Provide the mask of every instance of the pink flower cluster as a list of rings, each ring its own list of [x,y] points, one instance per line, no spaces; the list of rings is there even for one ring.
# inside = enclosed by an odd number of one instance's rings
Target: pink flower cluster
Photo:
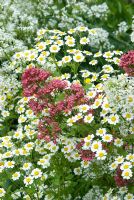
[[[28,97],[33,95],[37,93],[38,92],[39,84],[43,83],[50,75],[50,72],[40,69],[33,67],[34,68],[30,68],[26,70],[25,71],[22,76],[22,83],[24,94],[24,96]]]
[[[116,175],[114,177],[115,182],[118,187],[123,187],[128,185],[129,183],[129,181],[128,180],[124,180],[121,175],[122,171],[121,171],[120,167],[118,167],[116,173]]]
[[[28,97],[34,97],[29,100],[29,105],[32,110],[33,110],[36,115],[45,109],[48,109],[48,116],[42,117],[44,118],[40,120],[38,128],[40,133],[38,137],[44,139],[48,141],[52,138],[55,140],[57,138],[57,134],[61,132],[60,125],[57,119],[62,118],[64,113],[72,112],[74,106],[80,105],[81,103],[85,103],[89,100],[85,97],[85,92],[83,88],[80,84],[72,84],[69,86],[67,81],[65,80],[54,79],[48,80],[48,77],[50,77],[50,72],[37,68],[31,68],[26,70],[22,76],[22,80],[23,90],[24,95]],[[56,96],[57,97],[62,94],[63,96],[62,100],[56,100]]]
[[[121,57],[119,65],[129,76],[134,76],[134,50],[130,50],[132,51],[129,51],[121,56]]]

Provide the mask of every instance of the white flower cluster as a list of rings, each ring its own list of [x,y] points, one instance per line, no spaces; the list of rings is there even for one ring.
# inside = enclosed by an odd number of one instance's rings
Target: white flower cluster
[[[127,22],[123,21],[119,23],[118,26],[118,31],[117,29],[116,34],[120,34],[124,33],[128,30],[128,26]]]
[[[28,9],[33,11],[34,13],[35,5],[33,6],[31,2],[30,1],[26,1],[25,4],[20,1],[21,0],[12,2],[11,0],[6,1],[4,0],[5,1],[0,1],[0,8],[1,12],[0,17],[0,24],[2,27],[2,29],[0,31],[0,41],[1,46],[0,53],[0,57],[6,57],[15,52],[18,51],[25,49],[29,39],[30,39],[30,35],[32,35],[37,29],[37,24],[38,20],[32,15],[34,14],[29,15],[29,13]],[[27,4],[27,8],[26,6]]]
[[[105,30],[102,28],[94,28],[94,30],[96,33],[97,34],[93,34],[90,40],[90,45],[94,47],[96,46],[98,48],[99,46],[102,47],[110,49],[115,47],[111,44],[110,45],[109,38],[109,33]]]
[[[14,108],[15,105],[14,100],[15,102],[15,97],[17,97],[17,94],[20,88],[20,84],[21,85],[19,81],[17,80],[16,75],[10,75],[10,76],[6,74],[5,76],[5,74],[1,74],[0,77],[0,109],[1,121],[2,121],[11,114],[11,112]]]
[[[134,199],[134,195],[131,193],[129,193],[127,187],[120,187],[118,191],[114,191],[114,189],[109,189],[107,193],[105,194],[101,200],[112,200],[110,199],[115,200],[133,200]]]
[[[117,77],[113,77],[107,80],[104,85],[104,89],[107,95],[108,100],[110,105],[113,109],[114,112],[119,113],[120,113],[124,121],[122,120],[123,123],[121,127],[121,131],[123,127],[128,127],[128,129],[131,134],[134,133],[134,126],[133,122],[134,116],[134,79],[132,76],[131,78],[124,75],[120,75]],[[126,129],[127,131],[127,128]]]
[[[89,9],[87,13],[88,17],[93,17],[106,19],[109,11],[109,9],[106,3],[103,3],[99,5],[94,5],[90,7],[92,8]]]
[[[101,200],[102,198],[102,193],[103,193],[101,189],[99,189],[101,188],[97,186],[93,186],[92,189],[90,189],[86,195],[81,199],[84,200],[99,200],[97,199]]]
[[[9,59],[9,56],[16,52],[26,49],[26,46],[31,46],[32,38],[35,34],[38,28],[42,27],[53,28],[57,27],[65,30],[71,28],[73,28],[79,25],[85,25],[93,27],[91,23],[91,19],[96,19],[103,20],[107,18],[109,11],[107,4],[105,3],[98,5],[91,5],[91,3],[83,2],[69,2],[71,1],[66,2],[64,6],[60,0],[56,2],[53,0],[49,1],[45,0],[41,0],[40,2],[36,1],[34,3],[30,0],[25,0],[25,4],[20,0],[16,1],[8,0],[0,0],[0,26],[2,27],[0,31],[0,57],[3,58]],[[105,37],[104,41],[106,41],[106,47],[107,45],[107,40],[108,40],[107,36],[103,33],[103,39]],[[86,15],[86,20],[82,18]],[[96,41],[97,45],[100,43]],[[60,7],[62,9],[59,9],[59,5]],[[30,14],[29,12],[30,9]],[[101,36],[101,31],[100,34]]]
[[[92,199],[97,200],[133,200],[134,196],[132,193],[129,193],[127,187],[121,187],[117,190],[119,191],[117,191],[113,189],[109,189],[107,193],[103,196],[102,193],[101,189],[99,187],[95,186],[91,189],[90,189],[88,193],[84,196],[82,200],[94,200]]]

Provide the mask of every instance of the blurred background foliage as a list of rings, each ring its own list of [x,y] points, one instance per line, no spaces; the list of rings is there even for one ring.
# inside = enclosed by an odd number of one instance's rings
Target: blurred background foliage
[[[0,0],[0,64],[5,60],[10,60],[11,56],[16,52],[21,51],[27,48],[32,48],[36,34],[38,29],[43,28],[56,29],[60,29],[66,31],[70,28],[74,28],[80,24],[87,26],[90,28],[103,28],[104,30],[102,36],[103,39],[106,30],[109,35],[109,41],[112,47],[113,44],[115,48],[125,51],[129,50],[134,48],[134,43],[131,42],[130,36],[133,31],[133,39],[134,37],[134,31],[132,28],[132,22],[134,25],[134,19],[131,18],[134,16],[134,0],[22,0]],[[109,10],[106,18],[100,17],[94,17],[96,14],[91,17],[86,13],[91,10],[91,7],[95,5],[100,5],[104,3],[108,4],[107,5]],[[121,31],[117,32],[120,27],[119,27],[122,22],[121,27]],[[123,31],[122,32],[122,28],[127,30]],[[109,47],[106,48],[109,49]]]

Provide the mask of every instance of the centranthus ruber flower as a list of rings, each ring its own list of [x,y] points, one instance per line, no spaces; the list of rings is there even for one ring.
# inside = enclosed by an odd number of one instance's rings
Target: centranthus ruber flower
[[[121,57],[119,65],[129,76],[134,76],[134,50],[130,50],[132,51],[129,51],[121,56]]]
[[[30,97],[29,104],[30,108],[34,111],[35,114],[41,114],[41,119],[38,126],[39,132],[40,133],[38,137],[38,138],[47,140],[48,142],[52,138],[55,140],[58,136],[59,133],[61,133],[61,127],[60,129],[61,121],[59,124],[58,118],[61,117],[65,116],[67,112],[72,112],[75,106],[76,106],[87,103],[89,99],[85,96],[85,92],[81,84],[77,83],[69,83],[68,85],[68,81],[55,78],[47,79],[51,76],[50,72],[37,68],[31,68],[26,70],[22,76],[23,94],[28,97]],[[47,116],[43,117],[43,112],[46,108],[48,112]],[[60,98],[58,98],[62,95],[64,97]]]

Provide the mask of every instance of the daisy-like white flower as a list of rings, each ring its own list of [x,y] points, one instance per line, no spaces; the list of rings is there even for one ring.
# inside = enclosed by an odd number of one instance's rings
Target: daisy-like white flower
[[[43,64],[46,62],[46,58],[44,56],[40,55],[37,59],[38,63]]]
[[[102,140],[105,142],[111,142],[113,138],[111,134],[105,134],[102,136]]]
[[[52,147],[51,145],[50,151],[54,153],[55,152],[59,149],[59,147],[55,145],[53,145]]]
[[[102,145],[101,141],[93,141],[92,146],[91,144],[91,149],[93,152],[97,152],[97,151],[102,149]]]
[[[75,121],[76,123],[76,120],[73,116],[71,119],[70,117],[67,121],[67,125],[69,126],[72,126]]]
[[[94,135],[92,134],[90,135],[89,135],[83,139],[85,140],[83,141],[87,142],[91,141],[94,137]]]
[[[75,39],[69,39],[64,43],[68,46],[71,47],[75,46]]]
[[[18,123],[24,123],[27,119],[28,118],[23,115],[20,115],[18,119]]]
[[[85,32],[88,31],[88,28],[84,26],[81,26],[77,27],[77,30],[81,32]]]
[[[0,197],[4,197],[5,196],[6,192],[3,188],[0,188]]]
[[[134,162],[134,154],[131,154],[131,153],[127,155],[126,158],[128,161]]]
[[[14,58],[17,59],[23,58],[21,57],[23,56],[22,52],[18,52],[14,54]]]
[[[74,29],[69,29],[68,33],[71,34],[75,33],[77,31]]]
[[[46,43],[45,42],[41,42],[37,44],[37,47],[38,51],[42,51],[46,49]]]
[[[113,114],[111,115],[110,115],[108,119],[108,123],[111,124],[116,125],[119,121],[119,117],[116,113],[115,115]]]
[[[63,40],[58,40],[54,43],[60,46],[64,45],[63,44]]]
[[[134,117],[134,115],[133,114],[129,112],[125,112],[124,114],[123,112],[123,116],[127,121],[131,121]]]
[[[125,195],[124,200],[134,200],[134,195],[130,193],[129,193]]]
[[[94,57],[98,57],[102,56],[102,52],[98,51],[100,52],[95,53],[94,56]]]
[[[118,147],[121,147],[123,144],[123,140],[119,138],[116,138],[114,141],[114,145]]]
[[[101,83],[98,84],[94,87],[96,88],[98,92],[102,92],[103,90],[103,84]]]
[[[50,52],[52,53],[56,53],[60,51],[60,47],[57,45],[51,45],[50,48]]]
[[[13,153],[10,151],[8,151],[3,154],[3,158],[9,158],[13,157]]]
[[[15,156],[19,156],[21,154],[21,150],[19,149],[15,149],[14,151],[13,149],[13,153]]]
[[[24,105],[20,105],[17,109],[17,111],[19,114],[24,113],[25,110]]]
[[[114,63],[118,65],[119,65],[120,61],[120,60],[118,57],[114,57],[113,60]]]
[[[30,53],[27,59],[29,61],[34,61],[37,57],[38,56],[36,52],[31,52],[33,53]]]
[[[8,161],[5,163],[5,167],[8,168],[14,168],[15,162],[13,161]]]
[[[102,103],[102,99],[96,99],[93,105],[92,106],[93,109],[95,109],[99,107],[99,105],[100,107]]]
[[[83,117],[82,113],[79,113],[73,117],[76,119],[74,120],[77,121],[83,118]]]
[[[71,152],[71,156],[72,156],[74,160],[81,160],[80,154],[76,152]]]
[[[126,162],[122,163],[122,165],[120,167],[121,170],[126,170],[132,168],[132,164],[129,162]]]
[[[74,148],[70,145],[67,145],[63,147],[62,152],[65,153],[70,153],[73,149]]]
[[[100,114],[100,116],[105,117],[108,112],[109,111],[103,110],[102,110]]]
[[[97,60],[93,60],[88,63],[91,65],[95,65],[99,62]]]
[[[100,79],[104,81],[108,79],[109,78],[109,74],[103,74]]]
[[[105,128],[101,128],[97,130],[96,133],[97,136],[104,136],[102,135],[106,134],[106,129]]]
[[[24,163],[22,169],[25,170],[25,171],[30,169],[32,165],[31,163]]]
[[[97,157],[97,160],[105,160],[106,158],[107,152],[104,150],[99,150],[97,151],[95,156]]]
[[[131,105],[133,105],[134,103],[134,95],[128,95],[127,98],[127,102]]]
[[[91,144],[91,142],[90,141],[86,141],[82,147],[82,149],[87,150],[90,148]]]
[[[90,73],[89,71],[85,70],[83,71],[82,72],[82,77],[86,78],[89,77]]]
[[[24,58],[26,58],[27,59],[30,53],[30,51],[29,50],[25,50],[24,52],[23,50],[23,54]]]
[[[82,53],[78,53],[73,56],[73,60],[76,62],[82,62],[84,59],[85,58]]]
[[[68,73],[66,73],[62,75],[61,77],[62,81],[64,79],[68,79],[72,76]]]
[[[89,35],[96,35],[97,33],[98,32],[94,29],[91,29],[87,32],[89,32]]]
[[[45,58],[49,56],[50,54],[50,52],[48,51],[42,51],[42,53],[40,55],[44,56]]]
[[[110,166],[110,170],[114,170],[117,169],[118,165],[118,163],[117,162],[113,162]]]
[[[71,61],[72,60],[71,56],[64,56],[62,59],[63,64],[64,63],[67,63]]]
[[[24,184],[27,186],[32,184],[33,182],[33,177],[32,176],[28,176],[24,178]]]
[[[34,169],[33,168],[31,175],[36,179],[42,176],[42,171],[38,168]]]
[[[108,111],[106,110],[110,110],[110,104],[106,101],[104,101],[101,107],[105,110]]]
[[[50,166],[50,164],[49,159],[41,158],[38,162],[37,164],[42,166],[42,168],[46,168]]]
[[[102,68],[104,73],[110,73],[114,71],[113,67],[110,65],[104,65]]]
[[[106,51],[103,55],[104,58],[113,58],[111,57],[115,54],[113,52],[109,51],[107,53]]]
[[[32,142],[28,142],[30,143],[25,144],[25,146],[24,146],[27,151],[28,149],[28,151],[33,149],[34,145],[34,143]]]
[[[22,139],[24,137],[24,133],[23,135],[22,130],[18,130],[14,132],[13,138],[20,139]]]
[[[92,114],[89,114],[84,117],[84,122],[87,123],[91,123],[93,121],[94,117]]]
[[[86,104],[82,105],[80,105],[79,108],[79,112],[86,113],[90,108],[90,106]]]
[[[132,177],[132,171],[130,169],[126,169],[128,170],[125,170],[122,172],[122,176],[123,178],[128,180],[129,179]]]
[[[26,116],[29,117],[33,117],[34,116],[34,112],[30,109],[29,108],[26,112]]]
[[[72,36],[69,35],[65,36],[65,38],[66,42],[67,40],[71,40],[75,41],[75,38]]]
[[[89,39],[86,37],[82,37],[80,40],[80,44],[83,44],[84,45],[89,43]]]
[[[115,50],[112,52],[116,55],[121,55],[123,52],[119,50]]]
[[[83,53],[89,56],[93,55],[91,54],[93,53],[89,51],[85,51],[84,49]]]
[[[90,163],[89,161],[82,161],[81,163],[81,167],[84,168],[88,168]]]
[[[96,91],[94,90],[92,91],[88,91],[86,94],[86,96],[90,99],[94,98],[96,95]]]
[[[117,164],[119,164],[123,163],[124,159],[123,156],[118,156],[115,160]]]
[[[76,175],[80,175],[82,172],[81,168],[79,167],[75,168],[74,169],[74,174]]]
[[[14,172],[16,173],[12,174],[12,179],[14,180],[18,180],[20,177],[20,172]]]

